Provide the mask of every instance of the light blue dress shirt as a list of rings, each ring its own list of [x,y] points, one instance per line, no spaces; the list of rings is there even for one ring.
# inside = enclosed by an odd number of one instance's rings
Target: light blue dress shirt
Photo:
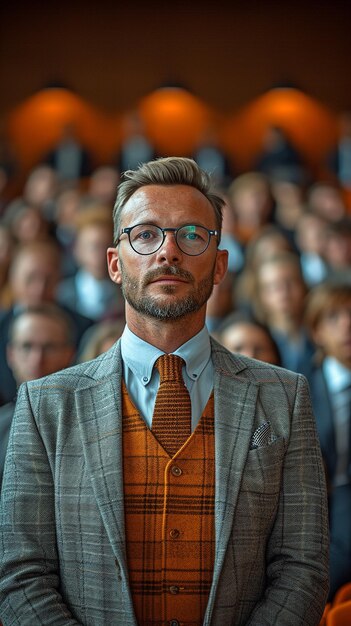
[[[141,339],[137,336],[126,326],[121,337],[121,350],[123,365],[123,377],[131,399],[150,429],[152,424],[152,417],[159,384],[159,373],[154,367],[155,362],[164,352]],[[203,327],[200,332],[176,350],[173,354],[180,356],[185,362],[182,372],[184,381],[190,394],[192,410],[192,431],[196,428],[213,388],[213,365],[211,357],[211,346],[207,328]]]

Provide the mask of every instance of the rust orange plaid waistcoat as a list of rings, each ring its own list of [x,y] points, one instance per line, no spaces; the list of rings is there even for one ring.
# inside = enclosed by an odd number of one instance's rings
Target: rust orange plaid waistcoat
[[[173,622],[188,626],[200,626],[203,622],[212,580],[214,557],[214,492],[215,488],[214,435],[214,400],[212,394],[196,429],[172,460],[159,444],[131,401],[124,383],[122,389],[123,407],[123,452],[126,543],[130,585],[136,617],[139,626],[163,626]]]

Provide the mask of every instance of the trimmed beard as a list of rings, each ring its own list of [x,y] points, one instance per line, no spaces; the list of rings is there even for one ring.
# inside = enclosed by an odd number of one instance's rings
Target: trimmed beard
[[[190,294],[176,301],[170,301],[162,303],[158,302],[156,297],[145,294],[144,290],[146,286],[158,277],[162,275],[179,276],[187,280],[190,284],[194,284],[194,279],[191,273],[176,266],[170,266],[147,272],[141,283],[136,279],[129,276],[124,267],[120,258],[120,264],[122,276],[122,292],[125,299],[134,310],[142,314],[155,319],[165,321],[172,321],[180,319],[192,313],[198,312],[208,300],[213,290],[213,285],[214,269],[192,290]],[[172,295],[176,289],[172,285],[164,285],[162,293]]]

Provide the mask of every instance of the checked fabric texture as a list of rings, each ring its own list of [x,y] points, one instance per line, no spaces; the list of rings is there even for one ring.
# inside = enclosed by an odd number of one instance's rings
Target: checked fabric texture
[[[160,383],[158,392],[156,398],[152,422],[152,432],[162,446],[172,458],[179,449],[191,435],[191,403],[189,393],[183,381],[182,372],[183,359],[173,354],[165,354],[156,361],[155,366],[158,370],[160,375]]]

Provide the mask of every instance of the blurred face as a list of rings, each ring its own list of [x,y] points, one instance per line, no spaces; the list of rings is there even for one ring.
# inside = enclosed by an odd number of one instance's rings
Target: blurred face
[[[227,265],[227,252],[218,250],[216,237],[211,237],[208,248],[198,256],[189,256],[180,250],[172,232],[168,232],[162,245],[155,253],[148,255],[137,254],[130,245],[126,234],[122,234],[119,245],[114,249],[109,249],[109,266],[111,279],[121,285],[127,302],[126,309],[127,318],[132,315],[134,319],[139,316],[163,320],[178,319],[190,314],[197,314],[204,322],[206,303],[212,291],[213,284],[218,284],[224,276]],[[121,227],[130,227],[140,223],[156,225],[160,227],[176,228],[188,224],[196,224],[211,229],[216,229],[216,222],[213,207],[204,195],[192,187],[183,185],[169,186],[151,185],[138,189],[125,205],[121,218]]]
[[[112,229],[99,225],[90,225],[83,228],[78,235],[75,249],[77,261],[81,267],[98,279],[105,278],[108,274],[106,259],[106,250],[111,244],[113,238]]]
[[[278,364],[277,354],[270,338],[264,330],[254,324],[246,322],[240,322],[225,330],[221,336],[221,342],[230,352],[235,352],[273,364]]]
[[[331,356],[347,367],[351,369],[351,299],[349,302],[339,306],[335,306],[325,313],[318,325],[314,333],[314,339],[317,344],[322,347],[326,355]]]
[[[269,192],[265,185],[256,184],[250,188],[242,189],[236,193],[234,200],[234,208],[240,222],[247,223],[254,227],[258,227],[266,222],[271,210],[271,200]]]
[[[33,251],[24,252],[17,260],[11,276],[11,286],[14,295],[15,303],[27,306],[34,306],[42,302],[52,302],[55,298],[57,285],[60,277],[60,270],[57,259],[54,255],[50,255],[41,250]]]
[[[66,367],[71,363],[73,356],[73,348],[67,343],[67,332],[63,324],[56,320],[43,315],[27,313],[19,318],[15,327],[13,341],[8,347],[7,359],[18,384],[50,374]]]
[[[268,316],[285,316],[292,318],[300,316],[303,310],[305,294],[305,287],[297,267],[291,264],[283,263],[267,263],[263,265],[259,271],[259,294],[261,302]]]
[[[311,191],[310,204],[317,213],[329,221],[337,221],[343,217],[344,217],[346,211],[342,196],[339,190],[327,185],[322,185]]]
[[[325,258],[331,267],[337,269],[351,269],[351,235],[345,233],[344,236],[341,232],[340,234],[330,234],[327,240],[325,248]]]

